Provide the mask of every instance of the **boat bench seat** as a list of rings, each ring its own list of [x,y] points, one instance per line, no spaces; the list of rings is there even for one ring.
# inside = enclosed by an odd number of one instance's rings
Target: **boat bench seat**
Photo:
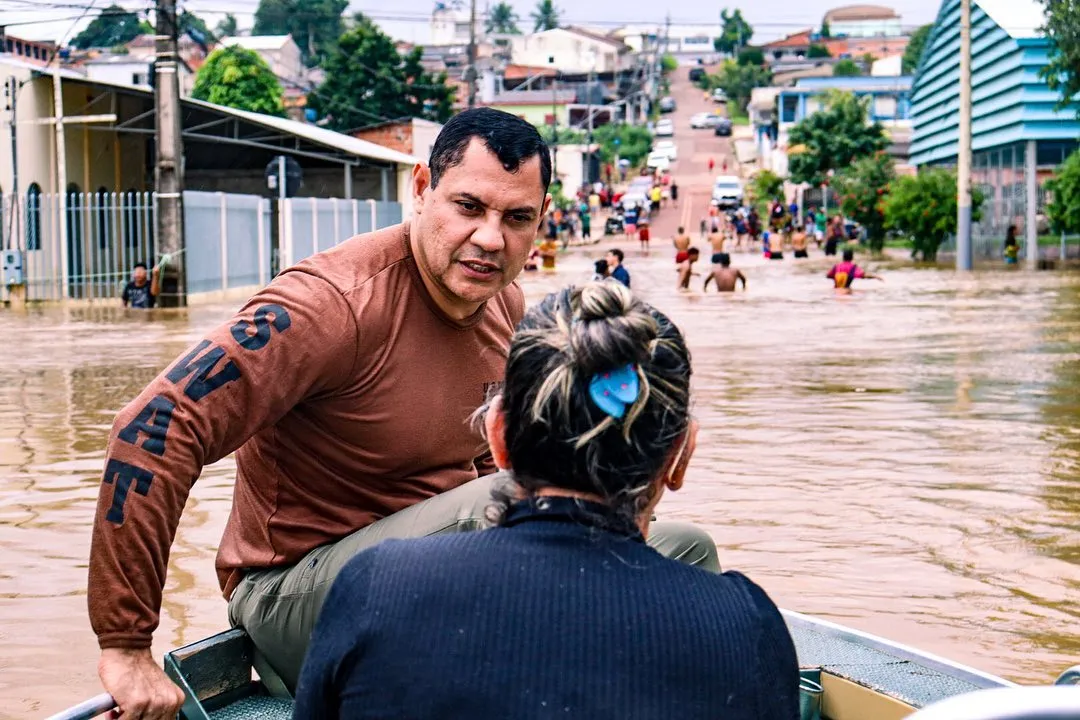
[[[256,652],[250,638],[243,630],[233,629],[196,642],[165,654],[164,665],[165,673],[176,682],[185,693],[185,702],[180,714],[181,720],[246,720],[253,717],[262,720],[289,720],[292,716],[292,699],[271,696],[262,683],[254,678],[253,669]]]

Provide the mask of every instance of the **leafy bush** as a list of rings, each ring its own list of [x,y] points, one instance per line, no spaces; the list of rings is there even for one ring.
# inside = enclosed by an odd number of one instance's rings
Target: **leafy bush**
[[[840,199],[840,208],[844,215],[862,225],[866,232],[869,247],[876,253],[883,249],[886,235],[886,196],[895,177],[894,162],[883,150],[869,156],[860,158],[833,178],[832,185]]]
[[[1052,195],[1052,200],[1047,208],[1047,214],[1051,224],[1056,232],[1067,233],[1080,232],[1080,151],[1074,151],[1059,168],[1054,178],[1047,182],[1046,188]]]
[[[904,235],[911,243],[913,258],[921,254],[923,261],[934,261],[940,246],[947,237],[955,233],[957,220],[957,188],[955,172],[943,169],[932,169],[921,172],[915,176],[902,177],[893,182],[885,203],[886,228]],[[980,208],[984,198],[980,191],[972,189],[972,222],[977,221],[981,217]]]

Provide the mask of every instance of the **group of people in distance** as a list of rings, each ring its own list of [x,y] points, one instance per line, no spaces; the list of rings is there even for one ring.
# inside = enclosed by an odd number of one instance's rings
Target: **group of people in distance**
[[[124,718],[172,720],[185,696],[151,656],[173,537],[193,484],[206,466],[236,451],[235,497],[215,563],[231,623],[247,631],[261,660],[262,679],[294,695],[296,719],[371,718],[743,718],[793,720],[800,714],[796,650],[782,616],[766,592],[738,571],[721,572],[717,549],[709,535],[691,524],[654,520],[663,497],[688,485],[698,430],[692,411],[690,354],[679,327],[622,283],[609,280],[562,288],[528,309],[516,284],[550,204],[551,152],[534,126],[511,114],[482,107],[457,114],[440,131],[428,163],[415,166],[410,184],[415,211],[407,222],[348,240],[286,269],[231,317],[187,350],[116,416],[108,444],[89,557],[88,607],[101,650],[98,675]]]

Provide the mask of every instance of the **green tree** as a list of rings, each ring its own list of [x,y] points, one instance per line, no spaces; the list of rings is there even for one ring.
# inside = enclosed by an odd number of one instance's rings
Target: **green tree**
[[[673,56],[669,54],[666,54],[661,57],[661,66],[662,70],[665,74],[673,72],[678,68],[678,60]]]
[[[749,184],[749,200],[757,207],[759,214],[766,215],[769,202],[773,199],[783,195],[784,180],[770,170],[764,169],[757,172],[752,178]]]
[[[852,77],[862,75],[862,69],[855,61],[849,58],[843,58],[836,63],[833,67],[833,75],[837,77]]]
[[[118,5],[114,4],[102,10],[71,42],[71,46],[77,49],[100,48],[109,48],[127,44],[146,30],[146,25],[135,12],[129,11]]]
[[[243,110],[277,116],[284,116],[283,90],[272,70],[256,52],[236,46],[228,46],[213,51],[197,72],[192,92],[192,98]]]
[[[498,3],[492,7],[488,16],[485,26],[487,33],[508,34],[522,34],[517,25],[518,17],[517,13],[509,3],[504,1]]]
[[[920,27],[912,33],[902,58],[902,74],[911,74],[916,71],[924,48],[934,25],[928,24]]]
[[[721,35],[714,40],[714,47],[719,53],[735,54],[738,49],[748,44],[753,34],[753,28],[743,17],[740,9],[736,9],[730,14],[725,7],[720,13],[721,25]]]
[[[341,36],[337,46],[324,62],[325,80],[308,99],[308,107],[327,120],[332,129],[344,131],[390,119],[421,117],[444,123],[453,113],[454,88],[446,83],[446,74],[432,75],[421,66],[422,48],[416,47],[403,57],[398,52],[392,39],[367,17],[358,13],[353,27]]]
[[[560,11],[555,5],[553,0],[538,0],[536,8],[530,15],[534,21],[534,32],[544,31],[558,28],[560,19]]]
[[[884,246],[886,231],[885,202],[890,185],[896,178],[893,160],[883,150],[872,155],[860,158],[835,176],[831,184],[840,199],[840,208],[844,215],[862,225],[866,232],[869,246],[876,253],[881,251]]]
[[[1059,109],[1069,105],[1080,91],[1080,24],[1077,20],[1080,16],[1080,0],[1040,0],[1044,5],[1044,24],[1040,30],[1050,41],[1050,60],[1040,71],[1040,75],[1046,80],[1049,88],[1060,93]],[[1080,117],[1080,103],[1076,112]]]
[[[651,150],[653,137],[645,126],[606,124],[594,130],[594,141],[600,146],[599,153],[603,162],[608,163],[614,162],[616,158],[622,158],[628,160],[632,166],[636,166],[645,160]]]
[[[901,177],[892,183],[885,201],[886,228],[906,237],[911,244],[912,257],[922,256],[923,261],[935,261],[940,246],[949,236],[955,233],[957,218],[957,190],[955,172],[943,169],[924,170],[917,175]],[[976,189],[972,190],[972,221],[981,219],[980,209],[984,196]]]
[[[338,39],[344,30],[342,14],[348,6],[348,0],[260,0],[255,13],[253,35],[281,35],[290,34],[300,47],[309,66],[320,65],[335,48]]]
[[[1053,199],[1047,207],[1047,214],[1054,231],[1062,233],[1080,233],[1080,151],[1073,151],[1057,170],[1056,175],[1045,184]]]
[[[216,34],[219,39],[236,36],[238,29],[238,25],[236,17],[229,12],[218,24],[215,29]]]
[[[186,11],[182,11],[179,18],[179,30],[180,34],[190,33],[195,37],[201,37],[204,42],[208,42],[215,36],[212,32],[203,19],[191,12]]]
[[[718,73],[706,76],[701,83],[702,87],[707,90],[721,88],[727,96],[729,103],[733,103],[740,111],[744,111],[748,105],[753,88],[768,86],[772,80],[772,72],[767,67],[752,65],[739,65],[736,61],[728,60],[723,63]]]
[[[819,33],[820,37],[827,39],[831,38],[831,31],[829,23],[827,21],[823,21]]]
[[[752,65],[761,66],[765,64],[765,57],[763,52],[760,48],[752,47],[747,47],[740,50],[737,57],[737,64],[742,65]]]
[[[820,185],[827,181],[829,170],[837,171],[847,167],[859,158],[869,156],[885,148],[887,141],[881,124],[868,122],[868,99],[859,100],[852,93],[833,91],[826,96],[824,108],[811,114],[793,126],[789,132],[789,174],[792,182]],[[790,152],[798,146],[799,152]]]
[[[817,58],[827,58],[831,57],[831,54],[826,46],[818,44],[811,44],[808,50],[807,57],[812,59]]]

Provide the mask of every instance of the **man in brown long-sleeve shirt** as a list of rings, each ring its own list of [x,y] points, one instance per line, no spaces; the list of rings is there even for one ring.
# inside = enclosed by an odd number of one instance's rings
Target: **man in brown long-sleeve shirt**
[[[513,282],[523,266],[549,202],[550,156],[535,128],[510,114],[484,109],[461,113],[447,124],[434,145],[430,164],[414,167],[412,184],[415,212],[408,223],[352,239],[286,270],[232,318],[186,352],[119,414],[110,437],[90,556],[89,612],[102,652],[98,673],[127,719],[173,718],[183,697],[150,657],[151,636],[157,625],[170,545],[190,489],[204,466],[236,450],[237,472],[233,504],[216,563],[231,622],[247,629],[261,653],[289,687],[294,684],[313,623],[336,573],[353,554],[384,539],[477,528],[490,498],[492,463],[468,418],[502,376],[510,337],[524,310],[523,295]],[[711,567],[716,566],[715,548],[701,532],[655,526],[650,542],[663,552]]]

